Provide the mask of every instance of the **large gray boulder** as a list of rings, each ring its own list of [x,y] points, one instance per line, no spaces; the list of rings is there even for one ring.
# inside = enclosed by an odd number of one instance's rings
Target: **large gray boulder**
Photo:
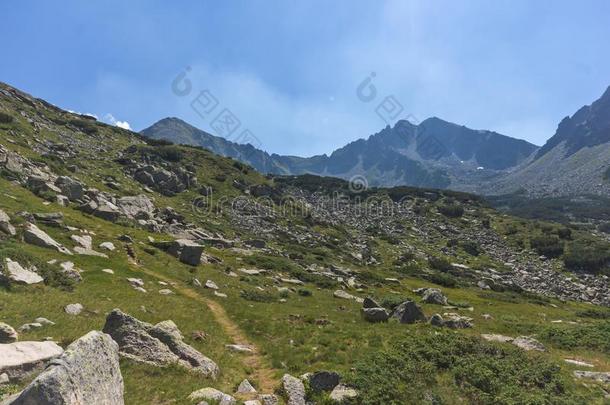
[[[10,236],[15,236],[16,232],[15,228],[11,225],[10,221],[10,217],[2,210],[0,210],[0,232],[2,232],[9,235]]]
[[[327,391],[332,391],[340,382],[341,377],[338,373],[330,371],[319,371],[310,375],[308,379],[311,389],[316,392]]]
[[[412,324],[418,321],[423,321],[424,323],[427,319],[425,315],[419,306],[415,302],[411,301],[405,301],[396,308],[391,316],[398,319],[400,323]]]
[[[152,218],[154,216],[155,208],[153,201],[148,197],[144,195],[140,195],[136,196],[128,196],[119,198],[116,204],[120,212],[122,212],[127,218],[134,219],[143,219],[147,220]]]
[[[281,382],[283,391],[285,393],[287,401],[287,405],[306,405],[305,396],[305,388],[303,382],[299,379],[288,374],[285,374],[282,378]]]
[[[199,265],[201,263],[201,259],[204,252],[204,247],[193,241],[185,239],[179,239],[174,241],[170,244],[168,249],[168,253],[178,258],[183,263],[195,266]]]
[[[1,322],[0,323],[0,344],[3,344],[12,343],[18,340],[18,334],[13,327],[5,323]]]
[[[447,305],[447,297],[442,294],[441,290],[434,288],[428,288],[423,292],[422,297],[422,301],[426,303],[440,305]]]
[[[123,405],[123,380],[119,365],[118,345],[107,335],[97,331],[92,331],[69,345],[60,357],[52,361],[48,367],[30,384],[23,391],[10,405],[83,405],[88,404],[111,405]]]
[[[74,201],[81,200],[84,195],[84,189],[83,184],[67,176],[61,176],[56,179],[55,184],[61,191],[62,195],[65,195],[70,201]]]
[[[0,278],[7,279],[11,282],[30,285],[40,283],[44,281],[44,279],[34,271],[24,269],[19,263],[6,258],[4,263],[0,263]]]
[[[41,247],[52,249],[56,250],[62,253],[70,255],[72,254],[69,250],[57,242],[47,234],[35,225],[31,223],[27,223],[25,227],[24,236],[24,242]]]
[[[118,309],[114,309],[107,317],[103,331],[111,336],[118,344],[121,355],[136,361],[159,366],[166,366],[170,364],[178,364],[184,367],[202,374],[207,377],[215,378],[219,371],[218,366],[211,360],[192,347],[182,341],[181,335],[177,329],[169,328],[167,322],[154,325],[144,322],[124,313]]]
[[[361,311],[363,317],[366,321],[374,323],[383,322],[387,321],[389,319],[389,315],[385,308],[377,307],[372,308],[362,308]]]
[[[50,341],[40,342],[29,342],[16,342],[8,344],[0,344],[0,374],[6,373],[11,381],[15,380],[19,380],[39,371],[42,370],[48,361],[62,354],[63,349],[55,343]]]

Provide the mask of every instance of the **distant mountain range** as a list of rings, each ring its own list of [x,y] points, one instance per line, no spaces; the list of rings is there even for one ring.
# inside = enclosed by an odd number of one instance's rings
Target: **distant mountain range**
[[[555,135],[542,147],[491,131],[470,129],[435,117],[426,120],[417,125],[405,120],[398,121],[394,127],[389,126],[368,138],[354,141],[328,155],[301,157],[270,154],[249,144],[238,144],[200,130],[177,118],[164,118],[140,133],[154,139],[165,139],[175,143],[202,146],[220,155],[234,158],[250,165],[262,173],[293,175],[306,173],[349,179],[356,175],[366,177],[369,186],[387,186],[406,185],[424,187],[447,188],[485,194],[504,194],[522,191],[534,196],[588,194],[610,195],[610,184],[605,177],[609,176],[610,156],[610,88],[599,100],[561,121]]]

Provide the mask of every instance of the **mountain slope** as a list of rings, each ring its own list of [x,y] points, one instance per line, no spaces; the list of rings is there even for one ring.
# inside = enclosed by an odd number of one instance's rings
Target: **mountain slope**
[[[507,175],[485,184],[482,188],[487,194],[505,194],[524,189],[530,196],[542,197],[547,196],[564,196],[592,194],[610,196],[610,88],[608,88],[601,98],[590,105],[583,107],[570,117],[564,118],[559,125],[556,132],[536,154],[532,161]]]
[[[475,182],[482,176],[494,174],[508,170],[522,163],[536,151],[537,147],[523,140],[518,140],[490,131],[474,130],[435,118],[430,118],[417,125],[404,120],[399,122],[393,127],[388,127],[366,139],[360,139],[334,151],[330,156],[322,155],[307,158],[269,154],[250,145],[240,145],[197,129],[176,118],[166,118],[143,130],[141,134],[154,139],[166,139],[173,142],[202,146],[218,154],[235,158],[251,165],[260,172],[278,174],[313,174],[333,176],[348,179],[355,175],[364,176],[370,185],[381,186],[409,185],[413,186],[446,188],[456,184]]]

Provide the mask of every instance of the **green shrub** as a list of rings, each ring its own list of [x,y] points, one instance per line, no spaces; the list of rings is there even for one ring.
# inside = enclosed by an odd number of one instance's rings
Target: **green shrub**
[[[572,235],[572,231],[570,228],[564,227],[560,227],[562,228],[557,229],[556,233],[560,239],[568,240],[571,239]]]
[[[252,290],[245,290],[241,291],[240,296],[244,299],[255,302],[265,303],[269,303],[277,301],[277,297],[273,294],[269,292],[250,289]]]
[[[598,230],[601,232],[605,233],[610,234],[610,222],[605,222],[598,225]]]
[[[464,215],[464,210],[462,206],[452,203],[450,204],[443,204],[437,207],[438,211],[438,212],[447,217],[452,218],[458,218]]]
[[[467,253],[473,256],[477,256],[481,253],[481,249],[478,243],[477,243],[473,241],[465,241],[461,243],[461,245],[462,249]]]
[[[457,286],[457,280],[453,277],[447,274],[439,273],[434,273],[425,276],[425,279],[435,284],[450,288],[453,288]]]
[[[303,289],[298,289],[297,292],[300,296],[307,297],[309,297],[313,295],[313,294],[310,290],[301,288]]]
[[[567,251],[563,258],[565,266],[571,271],[592,273],[596,274],[606,272],[610,263],[610,245],[606,242],[600,242],[596,240],[580,240],[569,244]]]
[[[604,322],[587,325],[579,325],[575,326],[571,325],[551,326],[547,326],[538,333],[538,337],[542,340],[564,350],[572,350],[578,348],[594,350],[610,355],[610,321]]]
[[[0,111],[0,124],[8,124],[12,122],[14,120],[12,116],[10,115]]]
[[[537,236],[530,239],[530,244],[531,248],[537,251],[541,255],[551,258],[558,257],[562,255],[564,251],[564,244],[557,237],[553,236],[545,235]]]
[[[356,403],[366,405],[380,404],[391,405],[401,405],[409,403],[453,403],[456,398],[461,398],[460,402],[482,404],[560,404],[583,403],[588,401],[578,395],[571,378],[562,373],[561,368],[542,355],[527,353],[517,348],[496,345],[473,337],[438,331],[434,334],[418,335],[412,334],[399,338],[390,348],[372,351],[354,365],[354,370],[347,377],[346,382],[356,387],[361,393]],[[437,374],[445,374],[447,378],[437,380]]]
[[[576,316],[584,318],[602,319],[606,319],[610,320],[610,310],[608,309],[587,309],[585,310],[576,312]]]
[[[452,270],[452,266],[451,264],[446,258],[442,257],[435,256],[431,256],[429,257],[428,258],[428,262],[431,268],[434,269],[444,272],[446,272]]]
[[[82,119],[73,119],[68,122],[71,124],[87,135],[92,135],[97,134],[98,130],[98,128],[95,122],[90,121]]]
[[[151,146],[168,146],[173,145],[175,144],[171,141],[166,139],[161,139],[145,138],[146,143]]]
[[[388,295],[383,298],[379,303],[382,307],[392,311],[402,303],[408,300],[408,298],[400,296],[394,295]]]

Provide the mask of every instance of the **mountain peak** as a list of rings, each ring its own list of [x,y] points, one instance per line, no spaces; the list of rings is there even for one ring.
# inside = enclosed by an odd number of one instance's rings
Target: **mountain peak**
[[[556,147],[563,144],[566,149],[565,154],[569,156],[586,147],[591,147],[610,142],[610,85],[600,98],[591,104],[582,107],[570,117],[565,117],[559,124],[556,132],[537,153],[536,160]]]

